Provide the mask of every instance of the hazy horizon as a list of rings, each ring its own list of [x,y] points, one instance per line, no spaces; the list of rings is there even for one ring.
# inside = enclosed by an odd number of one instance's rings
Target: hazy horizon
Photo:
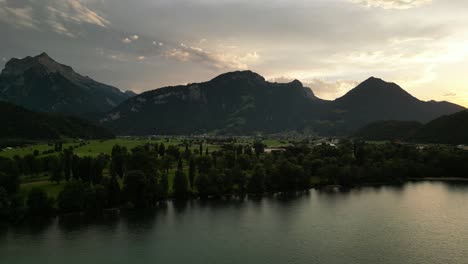
[[[260,74],[269,80],[282,82],[297,79],[313,90],[319,98],[334,99],[343,95],[360,82],[372,76],[396,83],[420,100],[448,101],[468,107],[468,78],[465,73],[468,69],[468,16],[468,4],[461,0],[444,1],[438,0],[356,0],[274,1],[192,0],[162,1],[86,0],[0,0],[0,33],[6,37],[0,44],[0,68],[12,57],[34,56],[44,51],[57,61],[72,66],[77,72],[121,89],[141,92],[166,86],[206,81],[224,72],[249,69]]]

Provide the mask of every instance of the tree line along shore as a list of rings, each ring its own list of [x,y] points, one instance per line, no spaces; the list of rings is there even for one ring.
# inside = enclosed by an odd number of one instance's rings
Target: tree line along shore
[[[84,212],[91,215],[98,215],[107,209],[143,210],[155,207],[168,199],[182,200],[193,199],[215,199],[235,197],[258,196],[268,193],[286,193],[307,190],[313,187],[340,186],[344,188],[371,183],[378,184],[399,183],[416,179],[440,179],[447,178],[468,179],[468,151],[448,146],[429,146],[424,148],[393,143],[375,144],[344,139],[334,144],[312,144],[307,139],[281,148],[268,149],[262,140],[239,143],[234,141],[222,142],[215,147],[200,139],[181,140],[177,145],[162,142],[148,143],[130,148],[114,144],[110,154],[80,156],[75,153],[75,148],[58,144],[54,146],[55,155],[29,155],[0,158],[0,221],[21,221],[27,219],[67,213]],[[27,175],[42,174],[47,175],[48,185],[22,184]]]

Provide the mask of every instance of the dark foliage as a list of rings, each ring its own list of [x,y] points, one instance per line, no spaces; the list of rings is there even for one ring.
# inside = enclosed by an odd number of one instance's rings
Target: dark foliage
[[[468,111],[463,111],[450,115],[441,117],[434,120],[430,122],[424,126],[418,131],[414,137],[414,140],[422,142],[440,143],[451,144],[468,144]]]
[[[358,130],[354,135],[356,137],[365,140],[374,140],[378,141],[383,140],[408,140],[412,138],[423,125],[421,123],[413,121],[377,121],[369,124]]]
[[[12,104],[0,101],[0,121],[2,128],[0,131],[0,139],[16,139],[39,140],[49,140],[65,138],[97,139],[114,138],[114,136],[109,130],[97,126],[87,121],[75,117],[65,116],[59,114],[55,114],[34,112]]]

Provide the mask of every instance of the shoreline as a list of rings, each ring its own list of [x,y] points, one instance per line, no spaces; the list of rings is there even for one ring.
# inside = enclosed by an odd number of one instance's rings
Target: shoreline
[[[468,178],[450,177],[434,178],[436,177],[426,177],[422,178],[410,178],[404,181],[398,182],[365,183],[355,184],[349,186],[339,185],[316,185],[306,190],[299,190],[292,192],[282,192],[255,194],[247,194],[242,195],[236,194],[220,197],[214,197],[202,198],[199,196],[195,195],[182,200],[172,197],[159,201],[154,207],[142,209],[130,208],[124,206],[104,209],[100,212],[88,212],[84,211],[70,212],[60,212],[56,211],[48,216],[37,216],[37,219],[33,216],[29,216],[16,222],[5,221],[5,222],[0,221],[3,224],[17,224],[26,223],[30,220],[35,220],[56,218],[83,217],[89,220],[97,220],[110,217],[120,217],[124,214],[139,213],[158,208],[165,207],[164,203],[170,201],[176,204],[181,205],[194,201],[209,201],[238,200],[251,199],[255,200],[267,197],[287,197],[291,195],[295,195],[313,190],[329,192],[338,192],[366,187],[383,187],[388,186],[403,185],[414,182],[468,182]]]
[[[425,177],[423,178],[409,178],[408,181],[438,181],[455,182],[468,182],[468,178],[454,177],[443,177],[439,178],[435,177]]]

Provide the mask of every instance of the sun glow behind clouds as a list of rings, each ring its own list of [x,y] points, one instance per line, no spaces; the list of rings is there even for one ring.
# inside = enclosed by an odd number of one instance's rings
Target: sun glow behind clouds
[[[141,0],[137,1],[115,0],[0,0],[0,34],[9,38],[0,43],[0,58],[22,57],[46,51],[58,60],[72,65],[79,71],[124,90],[131,87],[142,91],[175,84],[205,81],[223,72],[242,69],[250,69],[269,78],[284,76],[290,79],[298,79],[312,88],[319,97],[330,99],[341,96],[358,82],[374,76],[397,83],[420,99],[448,100],[468,106],[468,39],[468,2],[464,0],[301,0],[294,1],[280,0]]]
[[[354,3],[361,4],[368,7],[377,7],[385,9],[408,9],[413,8],[430,3],[433,1],[431,0],[349,0]]]

